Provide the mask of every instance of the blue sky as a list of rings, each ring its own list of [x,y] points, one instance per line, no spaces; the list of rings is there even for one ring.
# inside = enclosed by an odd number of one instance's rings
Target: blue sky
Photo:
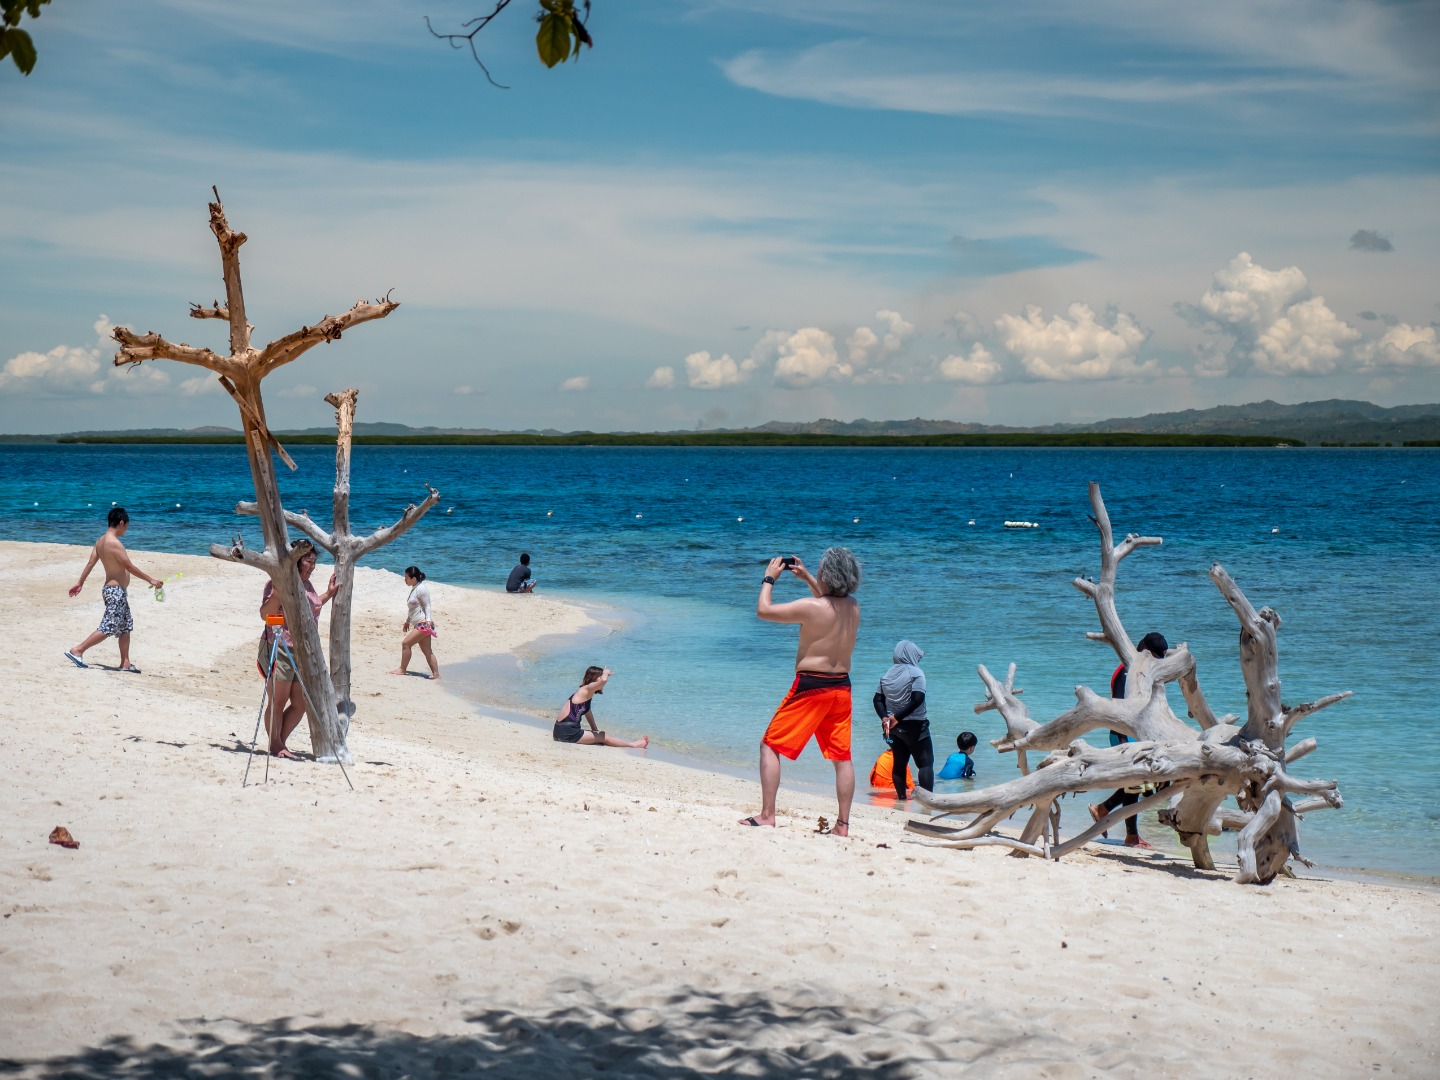
[[[774,419],[931,417],[1032,425],[1246,401],[1360,397],[1386,404],[1440,401],[1440,139],[1437,4],[1315,0],[1039,2],[678,0],[642,4],[595,0],[593,51],[551,72],[534,58],[532,0],[517,0],[481,36],[482,55],[505,90],[492,89],[469,58],[428,36],[421,15],[444,27],[489,9],[469,2],[151,0],[143,5],[57,0],[33,26],[41,61],[31,77],[0,71],[0,432],[236,423],[232,404],[202,371],[164,363],[114,372],[104,331],[115,323],[220,348],[224,327],[186,318],[187,304],[223,294],[204,206],[213,182],[249,242],[243,250],[247,303],[260,342],[393,287],[400,310],[311,353],[266,381],[268,412],[277,427],[328,424],[324,392],[358,385],[361,419],[474,427],[644,430],[747,425]]]

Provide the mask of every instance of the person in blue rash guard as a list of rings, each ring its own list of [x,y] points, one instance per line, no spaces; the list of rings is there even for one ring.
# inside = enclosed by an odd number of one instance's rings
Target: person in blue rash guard
[[[978,741],[974,733],[963,730],[957,737],[957,752],[949,756],[937,776],[939,780],[964,779],[974,779],[975,768],[972,754]]]

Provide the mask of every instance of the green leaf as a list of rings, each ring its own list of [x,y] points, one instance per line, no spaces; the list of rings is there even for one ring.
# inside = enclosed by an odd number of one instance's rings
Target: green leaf
[[[16,29],[7,29],[4,33],[4,50],[10,54],[21,73],[28,76],[34,68],[36,61],[36,50],[28,32]]]
[[[564,16],[552,13],[541,18],[536,41],[540,59],[548,68],[552,68],[567,59],[570,53],[570,31],[569,20]]]

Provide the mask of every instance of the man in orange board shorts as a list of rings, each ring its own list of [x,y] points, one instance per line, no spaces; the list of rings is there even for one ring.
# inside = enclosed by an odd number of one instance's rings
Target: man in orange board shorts
[[[835,769],[838,811],[833,834],[848,837],[848,821],[855,784],[851,752],[851,696],[849,670],[860,619],[859,605],[852,595],[860,585],[861,565],[847,548],[833,547],[824,552],[816,575],[812,576],[798,557],[776,557],[769,562],[760,590],[756,615],[767,621],[800,625],[794,682],[762,738],[760,750],[761,813],[741,820],[740,825],[773,827],[776,823],[776,797],[781,776],[781,755],[794,761],[812,737]],[[773,585],[785,569],[807,585],[812,595],[782,604],[773,600]]]

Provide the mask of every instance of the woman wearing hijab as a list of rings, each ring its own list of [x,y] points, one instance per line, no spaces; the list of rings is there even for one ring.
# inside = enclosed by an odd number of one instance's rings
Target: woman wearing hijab
[[[933,763],[934,755],[925,704],[925,677],[917,662],[926,654],[909,639],[897,642],[893,654],[893,664],[881,679],[873,703],[893,751],[892,779],[899,799],[909,798],[906,784],[907,766],[913,757],[917,772],[917,785],[931,792],[934,785]]]

